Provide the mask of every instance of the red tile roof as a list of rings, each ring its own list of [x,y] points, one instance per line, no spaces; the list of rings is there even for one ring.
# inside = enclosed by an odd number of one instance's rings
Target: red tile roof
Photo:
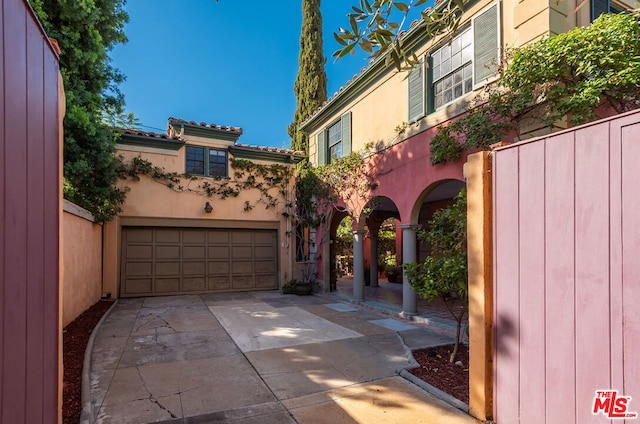
[[[208,124],[203,122],[198,123],[194,121],[187,121],[183,119],[170,117],[168,121],[168,126],[175,123],[180,124],[187,124],[195,126],[199,126],[205,128],[218,129],[216,130],[226,131],[238,134],[242,134],[243,132],[242,128],[238,127],[234,127],[218,125],[212,123]]]
[[[182,140],[176,136],[171,138],[168,134],[163,134],[151,132],[144,131],[134,128],[121,128],[120,130],[125,134],[157,138],[171,140]]]
[[[253,150],[266,152],[279,153],[305,156],[305,152],[279,148],[264,146],[256,146],[236,143],[234,146]]]

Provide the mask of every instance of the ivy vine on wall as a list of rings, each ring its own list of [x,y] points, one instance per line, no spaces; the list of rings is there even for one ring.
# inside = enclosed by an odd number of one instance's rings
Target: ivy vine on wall
[[[251,211],[257,204],[263,204],[266,209],[271,209],[283,204],[285,211],[281,214],[286,217],[290,217],[294,206],[290,193],[289,181],[293,177],[294,171],[292,167],[278,164],[259,164],[244,159],[230,158],[231,177],[209,177],[205,179],[200,176],[167,171],[161,167],[155,166],[149,161],[139,156],[132,158],[130,162],[124,162],[121,155],[119,177],[123,180],[139,181],[142,176],[146,176],[176,192],[187,192],[199,194],[208,197],[217,197],[223,200],[229,198],[237,198],[243,190],[256,190],[260,193],[258,198],[255,202],[244,201],[243,211]]]

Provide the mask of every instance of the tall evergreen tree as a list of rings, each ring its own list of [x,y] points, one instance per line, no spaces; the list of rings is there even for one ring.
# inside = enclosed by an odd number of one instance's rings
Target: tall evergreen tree
[[[117,135],[114,130],[103,125],[103,117],[107,114],[121,113],[124,102],[122,94],[118,91],[118,85],[123,79],[123,75],[111,66],[108,52],[115,44],[127,42],[123,29],[129,17],[124,10],[125,0],[31,0],[32,5],[49,36],[57,40],[61,49],[60,66],[64,84],[67,105],[64,123],[64,197],[90,211],[99,221],[109,221],[119,210],[119,205],[123,203],[125,194],[117,189],[114,184],[118,177],[119,162],[115,155],[115,143]]]
[[[323,52],[322,25],[322,18],[320,10],[320,0],[302,0],[302,7],[303,17],[300,41],[299,69],[294,86],[294,90],[297,101],[297,106],[294,116],[293,122],[289,125],[288,132],[291,138],[291,149],[302,151],[308,154],[308,135],[298,129],[301,123],[326,100],[326,88],[327,80],[324,67],[325,63]]]

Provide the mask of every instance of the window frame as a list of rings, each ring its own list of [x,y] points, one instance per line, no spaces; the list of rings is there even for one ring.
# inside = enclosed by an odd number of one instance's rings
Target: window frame
[[[450,42],[439,47],[429,54],[430,61],[431,77],[429,86],[431,89],[431,94],[433,101],[433,111],[438,110],[458,100],[474,90],[473,69],[474,47],[473,30],[473,26],[471,25],[460,31]],[[436,68],[442,65],[435,65],[435,54],[441,55],[447,50],[448,60],[453,60],[453,55],[460,54],[460,63],[455,68],[451,67],[444,73],[441,72],[436,79],[435,72]],[[443,94],[447,90],[451,90],[452,96],[451,100],[447,101],[443,101],[441,105],[437,106],[436,101],[437,96],[436,87],[437,84],[445,81],[450,76],[452,79],[451,87],[442,90]],[[462,89],[462,93],[458,97],[453,97],[454,89],[457,84],[453,82],[453,78],[459,70],[463,73],[461,81],[459,83]],[[460,50],[455,53],[450,52],[457,39],[460,43]],[[469,57],[466,61],[462,59],[462,54],[465,47],[469,47]],[[468,45],[462,46],[462,39],[467,34],[471,41]],[[470,76],[465,78],[464,71],[468,66],[471,72]],[[466,80],[470,80],[470,86],[467,92],[465,89]]]
[[[455,36],[448,42],[441,44],[426,54],[429,65],[427,76],[427,81],[429,105],[429,113],[433,113],[459,101],[474,91],[496,80],[499,76],[497,72],[478,81],[478,68],[483,62],[481,52],[483,54],[482,43],[477,43],[482,40],[482,34],[479,30],[478,19],[483,17],[495,6],[495,13],[490,16],[495,19],[490,21],[495,27],[495,37],[492,41],[496,43],[495,57],[499,60],[502,54],[502,36],[501,32],[502,26],[500,2],[492,2],[473,16],[468,24],[462,27]],[[470,52],[471,58],[465,61],[461,58],[459,65],[453,69],[449,69],[447,73],[439,75],[436,80],[434,72],[435,67],[434,56],[453,44],[456,39],[461,39],[460,54],[466,45],[462,47],[462,38],[466,33],[470,33]],[[444,80],[449,76],[453,77],[456,71],[462,71],[463,75],[461,80],[462,94],[457,97],[453,97],[455,83],[451,83],[452,99],[436,107],[436,84]],[[470,74],[471,88],[467,91],[465,87],[465,82],[469,77],[464,77],[464,68],[470,65]],[[487,27],[488,31],[494,27]]]
[[[316,134],[316,156],[318,165],[325,165],[330,164],[332,159],[331,154],[331,148],[340,144],[340,156],[337,158],[341,158],[351,154],[352,148],[351,135],[352,121],[352,112],[348,111],[340,116],[340,118],[333,121],[327,126],[326,126]],[[329,138],[330,129],[339,124],[341,128],[339,132],[340,140],[336,140],[330,141]]]
[[[197,145],[186,145],[185,154],[185,173],[189,175],[208,178],[228,178],[229,165],[228,160],[228,150],[223,148],[219,148]],[[190,170],[188,165],[189,161],[189,149],[200,149],[204,152],[203,169],[203,173],[197,173],[189,172]],[[224,175],[212,175],[210,171],[214,168],[211,163],[211,152],[223,153],[224,159],[224,163],[222,161],[216,164],[219,168],[223,163],[224,165]]]

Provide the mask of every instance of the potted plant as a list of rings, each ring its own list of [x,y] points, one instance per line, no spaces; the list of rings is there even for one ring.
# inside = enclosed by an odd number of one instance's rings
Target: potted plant
[[[397,283],[398,281],[398,270],[395,264],[396,263],[388,263],[385,267],[385,273],[389,283]]]
[[[299,281],[295,281],[294,288],[294,290],[295,294],[300,296],[307,295],[311,295],[312,293],[312,286],[311,282]]]

